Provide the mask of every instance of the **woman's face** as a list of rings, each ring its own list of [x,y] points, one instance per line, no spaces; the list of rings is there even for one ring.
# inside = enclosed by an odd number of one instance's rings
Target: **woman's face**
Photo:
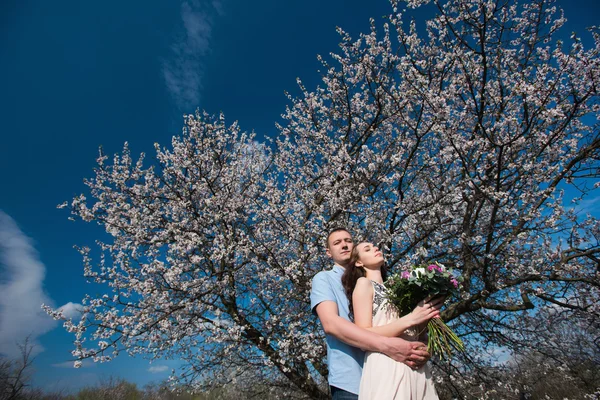
[[[378,248],[371,243],[364,242],[357,245],[358,256],[358,260],[356,262],[356,266],[360,267],[364,267],[368,269],[380,269],[384,262],[385,261],[382,252]]]

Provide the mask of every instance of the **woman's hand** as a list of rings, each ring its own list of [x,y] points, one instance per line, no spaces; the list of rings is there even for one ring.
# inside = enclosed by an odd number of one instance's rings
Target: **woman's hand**
[[[439,317],[440,311],[446,297],[440,296],[434,298],[428,297],[420,302],[418,304],[415,308],[409,315],[412,325],[418,325],[426,322],[435,317]]]

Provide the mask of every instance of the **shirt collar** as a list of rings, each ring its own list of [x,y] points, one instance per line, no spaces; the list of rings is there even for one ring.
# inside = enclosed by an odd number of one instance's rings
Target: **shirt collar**
[[[332,268],[334,272],[343,274],[345,270],[345,268],[335,263],[334,264],[333,268]]]

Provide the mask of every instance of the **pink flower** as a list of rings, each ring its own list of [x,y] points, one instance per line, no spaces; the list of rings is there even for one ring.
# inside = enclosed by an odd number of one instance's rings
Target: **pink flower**
[[[405,279],[409,279],[410,277],[410,272],[408,271],[403,271],[401,275],[402,278]]]
[[[455,288],[458,288],[459,284],[457,280],[453,278],[450,281]]]
[[[444,270],[441,266],[436,264],[432,264],[427,267],[429,271],[436,271],[442,273]]]

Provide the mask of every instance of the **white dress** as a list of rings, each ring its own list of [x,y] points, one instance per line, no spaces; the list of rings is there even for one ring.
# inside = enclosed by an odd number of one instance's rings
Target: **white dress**
[[[430,370],[427,364],[418,370],[414,370],[403,363],[397,362],[382,353],[372,352],[366,352],[359,392],[359,400],[437,400],[438,396],[434,387]],[[373,319],[372,326],[382,326],[398,318],[397,313],[387,306],[388,302],[384,286],[372,280],[374,290],[373,309]],[[404,332],[401,337],[408,340],[417,340],[418,334],[415,330],[411,329]]]

